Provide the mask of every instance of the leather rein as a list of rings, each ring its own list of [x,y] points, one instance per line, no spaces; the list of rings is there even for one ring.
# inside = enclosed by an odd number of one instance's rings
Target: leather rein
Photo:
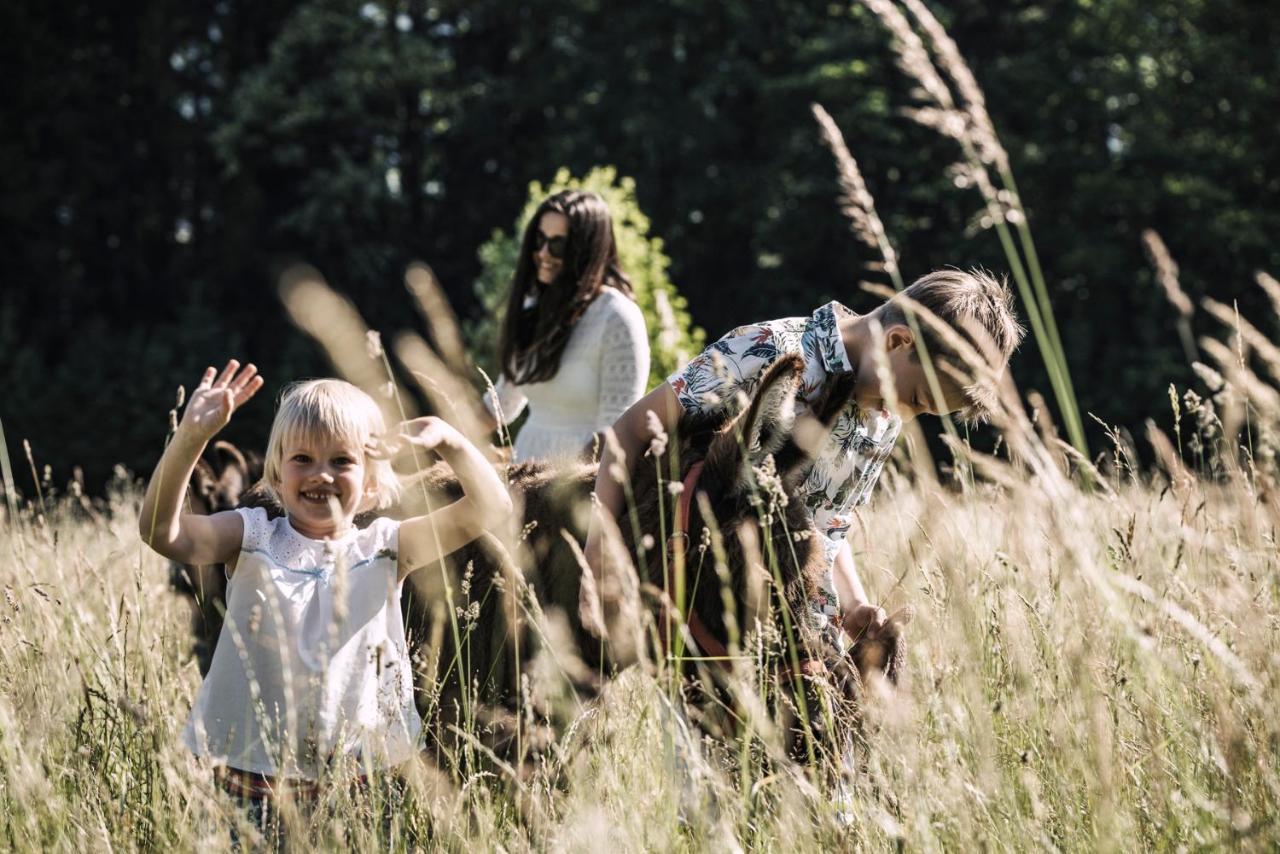
[[[703,461],[698,461],[691,466],[683,478],[677,509],[676,526],[667,541],[667,558],[665,571],[664,586],[669,602],[674,595],[676,587],[676,541],[678,537],[684,539],[686,551],[690,537],[688,529],[693,494],[703,468]],[[721,641],[713,635],[700,618],[690,600],[686,606],[685,623],[698,649],[703,656],[715,660],[727,669],[732,669],[729,651]],[[669,641],[669,634],[663,632],[662,641],[665,647]],[[670,622],[677,622],[669,615]]]
[[[676,538],[683,538],[686,550],[690,537],[688,529],[692,502],[695,489],[703,469],[703,461],[698,461],[691,466],[684,476],[677,506],[676,526],[667,541],[667,556],[664,583],[668,604],[668,620],[673,632],[678,631],[678,621],[672,612],[676,610],[672,598],[676,587]],[[691,591],[686,590],[685,625],[702,656],[732,672],[733,658],[727,648],[706,626],[699,616],[690,596]],[[799,672],[805,676],[826,675],[827,669],[821,659],[806,657],[799,660]],[[779,678],[786,678],[792,674],[793,668],[789,663],[778,668]],[[664,647],[668,645],[671,634],[662,633],[661,641]]]

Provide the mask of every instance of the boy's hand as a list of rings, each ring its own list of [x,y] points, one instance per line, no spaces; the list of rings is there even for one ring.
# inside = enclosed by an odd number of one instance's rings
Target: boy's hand
[[[220,374],[212,367],[207,368],[200,382],[191,395],[185,409],[178,430],[206,442],[228,424],[234,412],[263,387],[264,381],[253,364],[246,365],[242,369],[238,360],[230,359]]]
[[[865,636],[873,635],[886,624],[887,616],[883,608],[865,603],[861,603],[844,610],[842,617],[842,628],[852,639],[857,640]]]

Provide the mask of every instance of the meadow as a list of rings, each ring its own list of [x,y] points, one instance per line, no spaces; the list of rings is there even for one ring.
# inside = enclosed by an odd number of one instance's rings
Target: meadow
[[[1069,478],[1065,466],[1037,471],[988,458],[975,485],[959,489],[895,471],[856,527],[856,553],[871,590],[888,607],[912,603],[908,671],[900,687],[867,692],[865,764],[851,774],[850,816],[839,817],[826,783],[793,767],[758,777],[747,764],[716,760],[714,748],[687,754],[683,772],[672,765],[662,679],[634,669],[612,685],[602,705],[586,711],[541,773],[517,786],[486,771],[450,782],[424,764],[408,772],[405,798],[389,826],[369,820],[369,797],[339,792],[302,827],[322,848],[440,847],[459,850],[888,849],[1269,849],[1279,841],[1280,739],[1274,714],[1280,670],[1280,597],[1273,500],[1248,473],[1216,480],[1182,470],[1175,475],[1140,476],[1121,451],[1095,479]],[[0,839],[14,850],[220,849],[236,811],[178,741],[199,677],[191,658],[187,605],[169,590],[166,562],[142,548],[136,533],[137,482],[122,471],[107,500],[90,502],[74,490],[32,497],[5,518],[0,575],[3,642],[0,646]],[[1204,432],[1187,420],[1184,440]]]

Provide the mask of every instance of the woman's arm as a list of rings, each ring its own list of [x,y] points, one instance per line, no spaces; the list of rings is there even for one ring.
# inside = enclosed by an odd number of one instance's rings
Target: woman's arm
[[[598,298],[609,300],[604,320],[605,324],[599,357],[600,388],[597,403],[596,424],[602,427],[615,423],[627,409],[644,395],[650,369],[650,348],[644,317],[637,305],[621,295],[608,294]]]
[[[579,457],[589,461],[600,459],[604,451],[604,429],[615,423],[629,407],[644,395],[650,367],[650,348],[643,314],[633,302],[625,297],[620,296],[609,301],[604,318],[605,329],[602,334],[598,363],[599,389],[595,422],[597,429],[585,443]]]
[[[219,375],[211,366],[193,393],[173,438],[165,450],[149,483],[140,512],[139,531],[144,542],[163,556],[183,563],[198,564],[225,563],[236,557],[243,534],[243,525],[238,513],[228,512],[208,516],[182,513],[182,504],[194,467],[209,440],[228,423],[235,410],[246,402],[262,387],[263,381],[252,364],[241,369],[237,360],[230,360]]]
[[[407,442],[438,453],[457,475],[464,494],[458,501],[422,516],[406,520],[400,525],[398,561],[400,579],[465,545],[510,517],[514,507],[502,481],[482,453],[455,429],[439,418],[426,417],[407,422],[401,427],[403,438]]]

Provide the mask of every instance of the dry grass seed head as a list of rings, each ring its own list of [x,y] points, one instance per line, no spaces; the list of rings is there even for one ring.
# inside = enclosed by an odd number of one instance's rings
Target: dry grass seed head
[[[968,138],[975,148],[984,164],[994,164],[1002,171],[1008,171],[1008,158],[996,135],[985,105],[985,97],[955,43],[921,0],[901,0],[929,37],[942,67],[955,83],[963,101],[963,109],[969,125]]]
[[[294,323],[321,344],[338,374],[376,400],[380,398],[385,423],[396,423],[401,416],[399,412],[381,392],[389,378],[381,361],[369,358],[369,330],[353,304],[330,287],[316,269],[303,265],[290,267],[281,277],[279,289],[281,300]],[[402,402],[406,396],[397,393],[393,398]]]
[[[856,161],[849,150],[838,127],[832,118],[822,106],[816,103],[811,105],[811,109],[820,127],[823,139],[836,160],[838,177],[842,192],[840,200],[842,211],[849,220],[854,234],[869,247],[881,253],[885,270],[895,276],[898,268],[896,253],[888,239],[882,222],[876,212],[874,200],[867,187]]]
[[[1193,313],[1194,307],[1190,299],[1180,287],[1178,267],[1158,233],[1151,229],[1147,229],[1142,232],[1142,242],[1147,255],[1155,271],[1157,281],[1164,292],[1166,298],[1183,317],[1190,317]]]

